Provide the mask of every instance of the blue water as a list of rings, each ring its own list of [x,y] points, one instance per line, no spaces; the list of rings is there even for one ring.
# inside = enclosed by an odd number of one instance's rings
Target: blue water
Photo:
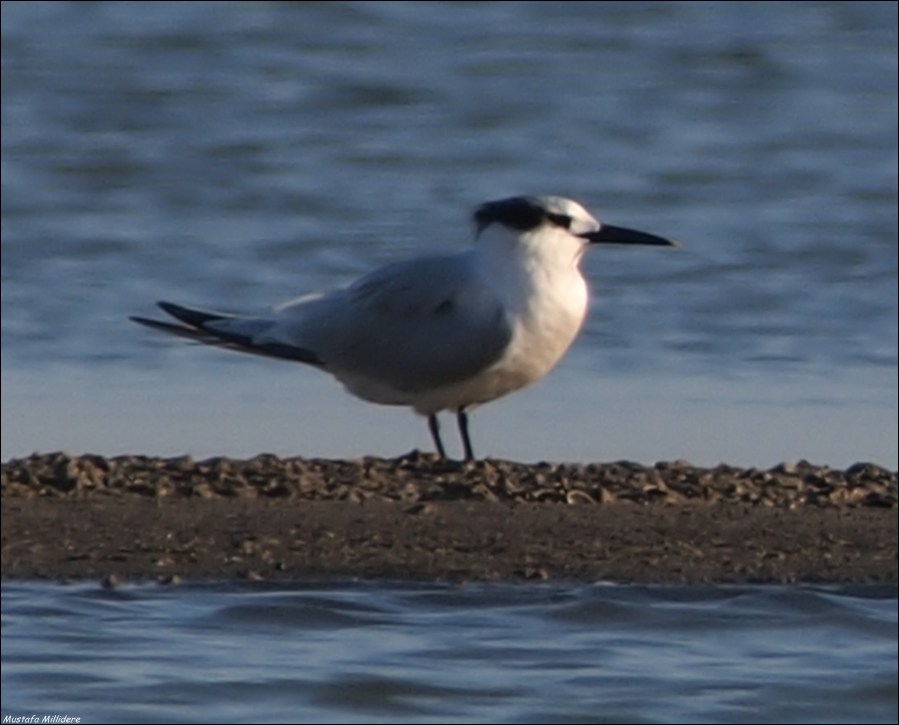
[[[459,249],[471,241],[471,207],[484,200],[522,193],[553,193],[575,197],[608,221],[680,239],[680,249],[597,249],[584,262],[595,300],[586,328],[570,354],[542,384],[476,412],[471,427],[478,454],[527,460],[683,459],[762,466],[803,458],[840,467],[862,460],[899,467],[897,140],[897,7],[895,3],[178,3],[4,3],[2,15],[2,458],[44,451],[252,456],[260,451],[315,456],[398,455],[430,443],[424,424],[406,411],[361,404],[316,370],[189,346],[131,324],[128,314],[150,315],[158,298],[244,311],[262,309],[299,294],[341,284],[380,264],[419,253]]]
[[[541,384],[474,412],[471,433],[480,456],[571,461],[676,459],[763,467],[801,458],[842,468],[860,459],[899,468],[897,5],[891,2],[665,3],[53,3],[2,3],[2,104],[0,458],[40,451],[213,455],[389,456],[431,446],[424,424],[406,411],[362,404],[317,371],[187,345],[132,325],[126,316],[151,314],[158,298],[242,311],[260,309],[302,293],[346,282],[377,265],[419,253],[459,249],[470,241],[469,211],[480,201],[526,192],[576,197],[606,221],[679,239],[680,250],[595,250],[583,264],[595,298],[586,328],[567,358]],[[536,586],[455,588],[344,583],[286,590],[255,587],[95,587],[4,583],[2,715],[66,714],[92,720],[555,721],[896,721],[896,591],[783,588],[670,589]]]
[[[817,588],[774,586],[698,588],[538,585],[438,585],[341,583],[294,586],[242,585],[125,586],[110,592],[95,584],[5,583],[3,587],[2,716],[62,714],[89,722],[761,722],[896,722],[897,712],[897,603],[895,587]]]

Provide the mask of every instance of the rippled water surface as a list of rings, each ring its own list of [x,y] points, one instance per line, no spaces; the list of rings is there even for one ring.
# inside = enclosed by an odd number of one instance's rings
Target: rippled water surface
[[[109,592],[94,584],[65,585],[8,583],[3,584],[3,715],[64,714],[90,722],[140,721],[465,722],[895,722],[897,715],[897,603],[895,587],[823,588],[769,587],[680,588],[617,586],[411,585],[347,583],[286,588],[261,585],[126,586]]]

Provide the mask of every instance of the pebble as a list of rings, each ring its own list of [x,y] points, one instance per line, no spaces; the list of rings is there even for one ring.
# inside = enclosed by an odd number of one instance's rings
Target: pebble
[[[278,457],[266,453],[247,460],[218,457],[199,462],[187,455],[166,459],[131,454],[107,459],[96,455],[73,456],[59,452],[14,459],[2,464],[2,497],[7,498],[54,497],[82,498],[129,495],[151,498],[249,498],[331,500],[349,500],[362,505],[369,500],[389,500],[415,504],[444,500],[511,501],[595,505],[622,500],[642,504],[675,503],[690,501],[732,502],[769,507],[794,508],[798,506],[897,508],[897,473],[871,463],[857,463],[842,471],[804,461],[778,464],[769,470],[743,469],[722,464],[712,468],[697,467],[685,460],[665,461],[648,466],[630,461],[582,464],[525,464],[493,459],[463,463],[442,460],[431,454],[415,451],[395,459],[328,460]]]

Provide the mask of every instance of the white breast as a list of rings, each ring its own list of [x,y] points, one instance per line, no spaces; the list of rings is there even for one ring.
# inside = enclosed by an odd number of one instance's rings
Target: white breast
[[[583,324],[588,306],[588,289],[578,267],[584,243],[559,229],[559,234],[548,235],[543,231],[539,239],[528,239],[529,235],[513,236],[506,230],[499,230],[492,239],[480,240],[478,271],[485,286],[491,290],[504,310],[513,335],[500,358],[482,371],[468,379],[447,387],[418,393],[412,403],[418,412],[427,414],[445,409],[465,408],[488,402],[537,381],[552,369],[572,344]]]

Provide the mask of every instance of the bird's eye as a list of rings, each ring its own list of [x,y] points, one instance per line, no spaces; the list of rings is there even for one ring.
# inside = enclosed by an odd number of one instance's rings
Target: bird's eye
[[[572,217],[567,215],[549,212],[546,215],[548,221],[555,225],[569,230],[572,222]]]

